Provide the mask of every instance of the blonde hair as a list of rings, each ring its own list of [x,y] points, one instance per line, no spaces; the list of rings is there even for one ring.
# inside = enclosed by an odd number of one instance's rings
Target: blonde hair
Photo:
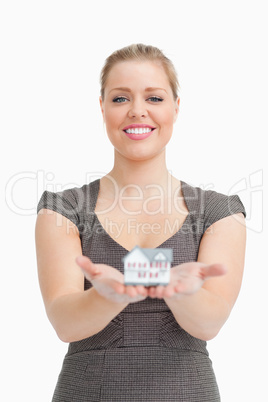
[[[175,100],[178,98],[179,84],[176,71],[173,64],[170,59],[167,58],[161,50],[156,47],[146,45],[142,44],[134,44],[117,50],[110,55],[106,60],[104,65],[101,71],[100,79],[101,89],[101,95],[103,100],[105,88],[109,74],[111,70],[115,64],[121,62],[134,60],[139,61],[153,61],[160,62],[165,71],[168,78],[171,89]]]

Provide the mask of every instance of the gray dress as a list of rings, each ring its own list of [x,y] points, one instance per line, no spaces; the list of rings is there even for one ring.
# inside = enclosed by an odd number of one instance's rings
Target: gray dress
[[[161,402],[199,402],[220,401],[219,391],[205,342],[192,336],[179,326],[164,300],[147,298],[143,301],[130,304],[101,331],[93,336],[70,344],[58,380],[52,402],[96,402],[100,401],[121,402]],[[97,179],[89,184],[57,193],[45,191],[38,204],[38,211],[42,208],[52,209],[70,219],[79,228],[83,254],[90,257],[93,262],[108,264],[123,272],[122,258],[128,251],[115,241],[103,228],[94,212],[99,190],[100,179]],[[182,263],[197,260],[200,241],[205,230],[216,221],[227,216],[241,212],[246,215],[244,207],[237,195],[227,196],[210,190],[206,190],[181,182],[183,195],[189,212],[181,229],[159,246],[173,249],[173,266]],[[91,288],[91,284],[85,279],[85,289]]]

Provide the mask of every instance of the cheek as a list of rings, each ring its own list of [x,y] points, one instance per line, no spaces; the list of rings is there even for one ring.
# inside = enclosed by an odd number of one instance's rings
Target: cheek
[[[119,127],[122,121],[121,113],[117,110],[116,109],[112,110],[111,109],[107,111],[106,111],[104,115],[104,118],[107,129],[109,126],[111,129]]]
[[[175,114],[171,112],[170,108],[169,108],[164,111],[161,112],[161,116],[158,116],[160,125],[164,128],[173,130],[174,118],[175,120]]]

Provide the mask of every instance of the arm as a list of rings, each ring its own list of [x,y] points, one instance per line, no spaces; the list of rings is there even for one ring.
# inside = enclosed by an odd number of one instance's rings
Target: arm
[[[181,266],[175,267],[171,269],[176,269],[171,274],[171,284],[165,288],[151,289],[149,294],[153,297],[164,297],[165,301],[171,310],[174,316],[183,329],[199,339],[208,340],[215,337],[227,319],[237,298],[241,286],[244,264],[246,233],[245,221],[243,215],[241,213],[221,219],[210,226],[204,234],[200,243],[198,258],[197,263],[182,264]],[[202,287],[197,290],[190,291],[183,288],[183,281],[177,282],[177,290],[174,282],[179,271],[185,265],[197,282],[197,276]],[[227,269],[227,273],[224,275],[224,265]],[[199,279],[203,276],[206,281]],[[218,266],[213,263],[224,264]],[[223,275],[216,277],[211,277],[215,275]]]
[[[80,237],[77,228],[71,221],[59,214],[50,210],[42,209],[38,215],[36,225],[36,245],[38,272],[40,286],[47,314],[49,319],[61,340],[65,342],[70,342],[80,340],[95,334],[108,325],[110,321],[124,309],[128,303],[116,303],[101,296],[94,287],[84,292],[84,276],[81,270],[75,262],[76,257],[82,254]]]

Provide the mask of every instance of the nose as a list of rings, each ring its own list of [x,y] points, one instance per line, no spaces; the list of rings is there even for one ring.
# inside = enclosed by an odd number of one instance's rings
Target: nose
[[[146,107],[146,103],[144,101],[140,100],[136,99],[138,100],[134,100],[130,103],[130,107],[128,112],[128,116],[132,118],[135,117],[137,118],[144,117],[148,116],[148,112]]]

